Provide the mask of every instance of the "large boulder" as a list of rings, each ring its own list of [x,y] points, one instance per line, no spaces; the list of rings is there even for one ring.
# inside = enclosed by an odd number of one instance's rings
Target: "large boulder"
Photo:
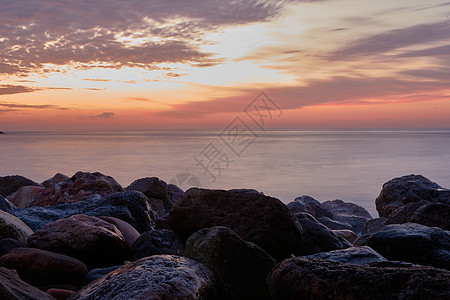
[[[158,255],[139,260],[125,265],[92,282],[83,288],[70,298],[76,300],[87,299],[92,300],[115,299],[147,299],[151,300],[164,299],[184,299],[188,300],[201,299],[217,299],[215,296],[215,280],[213,272],[200,263],[187,258],[169,255]]]
[[[97,268],[92,270],[86,275],[85,280],[83,285],[86,285],[99,278],[121,267],[121,265],[117,266],[114,266],[106,268]]]
[[[20,278],[15,270],[0,267],[0,298],[3,300],[25,300],[23,299],[32,300],[53,300],[56,299],[46,293],[35,287],[25,282]]]
[[[17,175],[12,175],[14,176],[6,176],[0,177],[0,195],[7,196],[15,192],[19,189],[24,186],[40,186],[39,184],[25,177]]]
[[[38,194],[30,205],[33,206],[44,206],[69,203],[76,203],[90,199],[97,199],[118,192],[122,192],[123,188],[110,176],[106,176],[98,172],[93,173],[83,172],[79,171],[70,178],[47,188]]]
[[[87,200],[79,203],[54,205],[55,206],[25,208],[13,210],[11,213],[22,220],[35,231],[40,229],[43,226],[48,223],[77,214],[82,214],[94,216],[108,216],[120,219],[128,223],[141,233],[154,228],[156,216],[154,212],[150,207],[147,198],[140,192],[133,191],[131,192],[122,192],[109,195],[100,199]]]
[[[387,225],[385,229],[376,233],[369,238],[367,245],[374,249],[389,260],[396,260],[434,266],[440,268],[450,269],[450,232],[436,227],[429,227],[413,223],[400,224]]]
[[[106,267],[122,263],[125,257],[125,239],[119,230],[112,224],[102,220],[96,217],[83,215],[75,215],[70,217],[52,222],[44,226],[38,231],[31,235],[28,240],[28,246],[55,252],[64,253],[81,260],[90,268],[97,267]]]
[[[124,238],[124,242],[125,246],[131,249],[131,248],[134,243],[139,237],[140,235],[138,231],[132,226],[128,223],[124,221],[117,218],[106,216],[100,216],[99,218],[102,220],[112,224],[120,231]]]
[[[29,248],[15,248],[7,254],[0,257],[0,266],[6,268],[15,269],[19,274],[22,279],[28,283],[38,287],[45,286],[52,286],[64,284],[72,285],[77,287],[81,286],[88,271],[85,265],[80,261],[74,258],[61,254],[54,253],[44,250]]]
[[[303,212],[309,212],[309,211],[308,207],[314,212],[310,214],[312,215],[316,218],[323,217],[332,217],[332,212],[329,210],[323,207],[321,203],[317,200],[309,196],[304,195],[299,197],[298,197],[292,202],[288,204],[288,208],[292,209],[293,213],[300,212],[302,211],[298,211],[302,205],[303,206],[304,206],[306,211]]]
[[[37,194],[44,190],[44,187],[36,186],[25,186],[23,187],[22,187],[14,193],[9,195],[8,198],[9,201],[19,208],[27,207],[33,201]]]
[[[260,248],[253,243],[242,240],[238,235],[228,228],[219,226],[209,228],[205,228],[191,235],[187,241],[185,255],[190,258],[200,262],[205,265],[215,273],[218,283],[219,294],[222,299],[269,299],[269,295],[265,280],[267,276],[276,264],[275,260]]]
[[[27,239],[33,232],[24,222],[15,216],[6,212],[0,210],[0,239],[10,238],[15,239],[21,242],[26,243]]]
[[[387,217],[395,210],[409,203],[423,201],[444,203],[445,204],[450,204],[450,190],[445,189],[421,175],[407,175],[390,180],[384,184],[380,193],[376,200],[376,208],[381,218],[382,217]]]
[[[388,260],[382,256],[377,252],[373,249],[367,246],[363,246],[361,247],[353,247],[345,249],[329,251],[330,252],[323,252],[307,256],[305,258],[323,259],[337,262],[353,264],[360,265],[368,264],[376,262],[383,262]]]
[[[386,218],[382,217],[378,218],[375,218],[367,221],[363,229],[362,230],[362,235],[371,234],[373,234],[384,229],[385,228],[385,224]]]
[[[346,223],[350,224],[353,227],[350,229],[358,235],[360,234],[363,228],[368,220],[372,219],[372,218],[368,211],[364,208],[356,204],[339,200],[334,200],[330,201],[322,202],[322,207],[332,212],[332,219],[339,222]]]
[[[232,190],[228,191],[191,188],[183,195],[182,199],[173,206],[169,215],[169,223],[182,239],[186,240],[191,234],[201,229],[216,226],[225,226],[237,233],[243,239],[256,244],[276,259],[280,260],[291,255],[303,253],[302,230],[298,222],[286,206],[279,200],[251,190]]]
[[[172,193],[169,189],[167,184],[163,181],[155,177],[145,177],[137,180],[130,184],[126,189],[128,191],[138,191],[143,193],[149,200],[151,206],[154,211],[159,215],[163,215],[169,212],[174,203],[172,200]]]
[[[429,299],[450,299],[450,271],[426,267],[382,267],[362,266],[317,259],[310,259],[297,257],[288,259],[277,265],[267,278],[267,282],[272,300],[309,299]]]
[[[56,173],[53,177],[48,179],[41,183],[42,186],[46,188],[52,187],[53,186],[60,182],[64,181],[69,179],[69,177],[65,175],[60,173]]]
[[[0,242],[0,257],[6,254],[11,250],[17,248],[22,248],[26,247],[26,244],[17,240],[9,238],[5,238],[7,239],[1,239]]]
[[[135,242],[132,247],[132,255],[135,260],[145,257],[156,255],[166,254],[175,255],[183,255],[185,250],[184,243],[180,239],[177,234],[173,231],[164,229],[154,229],[146,232],[139,236]]]

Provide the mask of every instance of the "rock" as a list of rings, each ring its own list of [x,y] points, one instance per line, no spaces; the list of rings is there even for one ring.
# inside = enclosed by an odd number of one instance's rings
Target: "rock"
[[[375,218],[367,221],[366,225],[363,227],[361,235],[369,234],[373,234],[384,229],[385,228],[385,224],[386,218],[382,217],[378,218]]]
[[[35,287],[28,284],[21,279],[18,275],[16,271],[0,267],[0,298],[4,300],[25,300],[23,299],[32,300],[54,300],[54,298],[42,291]]]
[[[206,267],[200,263],[187,258],[169,255],[159,255],[145,258],[132,263],[127,264],[103,277],[89,284],[72,296],[71,300],[88,299],[92,300],[117,299],[215,299],[215,283],[214,274]]]
[[[169,223],[169,215],[168,213],[162,216],[157,217],[157,218],[155,221],[155,229],[165,229],[172,230]]]
[[[360,247],[369,245],[368,244],[368,242],[372,235],[370,234],[364,234],[366,235],[362,235],[357,239],[353,242],[353,246],[356,247]]]
[[[184,193],[184,191],[179,187],[174,184],[168,184],[168,190],[172,192],[172,202],[175,203],[179,201],[183,195]]]
[[[307,213],[313,216],[315,216],[315,212],[311,207],[310,205],[300,200],[300,198],[295,198],[297,199],[287,204],[287,206],[289,209],[293,214],[300,213],[302,212]],[[306,197],[308,196],[304,196],[302,197]]]
[[[38,231],[31,235],[28,240],[28,246],[69,255],[83,261],[90,269],[96,267],[105,267],[123,263],[125,256],[124,237],[118,229],[113,225],[96,217],[83,215],[75,215],[70,217],[52,222],[44,226]]]
[[[167,184],[163,181],[155,177],[149,177],[145,178],[142,178],[135,181],[129,186],[125,189],[128,191],[138,191],[143,193],[149,199],[152,209],[159,215],[163,215],[169,212],[174,202],[172,200],[172,193],[169,189]]]
[[[317,221],[314,217],[307,213],[297,213],[295,215],[300,224],[303,229],[303,235],[302,239],[303,249],[299,255],[307,255],[316,253],[321,252],[347,248],[352,245],[347,241],[338,237],[335,233],[325,226]]]
[[[277,265],[267,278],[267,282],[272,300],[309,299],[450,299],[450,271],[426,267],[410,267],[382,268],[339,263],[331,261],[296,257],[288,259]]]
[[[103,268],[97,268],[90,271],[87,275],[84,282],[84,285],[86,285],[99,278],[121,267],[122,266],[111,266],[113,267]]]
[[[23,243],[17,240],[9,238],[5,238],[7,239],[1,239],[0,242],[0,257],[6,254],[11,250],[17,248],[21,248],[26,247],[25,243]]]
[[[33,185],[35,186],[39,186],[39,184],[29,179],[22,176],[16,175],[12,175],[14,176],[8,176],[0,177],[0,195],[7,196],[15,192],[19,189],[24,186],[29,186]]]
[[[327,252],[323,252],[307,256],[305,258],[321,259],[333,261],[343,263],[361,265],[377,262],[387,261],[387,259],[382,256],[370,247],[366,246],[360,247],[353,247],[345,249],[331,251]]]
[[[1,196],[0,197],[0,210],[5,211],[3,212],[11,213],[16,207],[10,201],[5,198]]]
[[[429,227],[413,223],[400,224],[387,225],[385,229],[372,235],[367,244],[389,260],[396,260],[410,262],[425,265],[429,265],[440,268],[450,269],[450,232],[436,227]]]
[[[53,177],[48,179],[41,183],[42,186],[46,188],[52,187],[58,183],[69,179],[69,177],[65,175],[60,173],[56,173]]]
[[[393,224],[416,223],[431,227],[438,227],[445,230],[450,230],[450,218],[447,216],[450,216],[450,205],[445,204],[441,203],[436,203],[424,201],[418,202],[412,202],[405,205],[392,212],[386,220],[385,223],[386,225]]]
[[[18,190],[14,193],[8,196],[8,200],[13,203],[16,207],[21,208],[28,206],[31,203],[38,193],[45,189],[43,188],[45,187],[35,186],[23,186]]]
[[[252,243],[244,241],[235,233],[226,227],[217,226],[210,228],[205,228],[191,235],[187,241],[185,255],[190,258],[200,262],[205,265],[215,273],[218,283],[219,295],[221,299],[269,299],[269,295],[265,280],[269,273],[275,265],[276,261],[259,247]]]
[[[141,233],[154,228],[155,224],[155,214],[151,209],[146,197],[141,192],[120,192],[104,197],[100,199],[88,200],[79,203],[65,204],[43,207],[32,207],[13,210],[12,214],[20,218],[29,226],[36,231],[46,224],[59,219],[66,218],[72,215],[78,214],[82,214],[94,216],[111,216],[122,220],[128,223]]]
[[[55,288],[51,288],[46,291],[46,293],[58,300],[63,300],[67,299],[74,294],[75,294],[75,291],[60,289]]]
[[[24,222],[15,216],[11,214],[7,213],[3,211],[0,211],[0,239],[10,238],[15,239],[23,243],[26,243],[27,239],[33,232]]]
[[[316,218],[323,217],[332,217],[332,213],[328,209],[324,208],[320,202],[313,198],[309,196],[303,196],[297,197],[294,202],[298,203],[298,204],[302,203],[311,207],[315,214],[311,214]]]
[[[347,229],[343,229],[341,230],[332,230],[332,231],[335,235],[345,239],[346,240],[350,243],[352,243],[359,237],[352,231]]]
[[[331,211],[333,220],[343,223],[347,223],[352,226],[351,230],[355,232],[358,235],[360,235],[363,228],[368,220],[372,219],[371,215],[367,211],[367,210],[357,204],[345,202],[341,200],[334,200],[322,203],[322,207],[330,211]]]
[[[191,188],[183,195],[182,199],[173,206],[169,214],[169,224],[183,240],[187,239],[191,234],[201,229],[216,226],[225,226],[237,233],[242,239],[255,243],[273,257],[280,260],[294,254],[303,253],[302,230],[298,222],[286,206],[280,200],[252,191],[235,190],[231,191]]]
[[[123,188],[110,176],[106,176],[98,172],[93,173],[83,172],[79,171],[70,178],[55,185],[47,188],[38,194],[30,205],[33,206],[45,206],[69,203],[76,203],[91,199],[97,199],[118,192],[122,192]]]
[[[351,224],[330,219],[329,217],[318,217],[317,220],[324,225],[333,230],[343,230],[347,229],[348,230],[352,230],[353,226]]]
[[[155,230],[151,230],[144,233],[137,239],[132,248],[132,255],[136,261],[141,258],[150,256],[155,255],[165,254],[176,255],[183,255],[185,250],[184,243],[180,239],[177,234],[173,231],[164,229],[157,229]]]
[[[409,203],[422,201],[437,202],[446,204],[450,204],[450,190],[445,189],[440,186],[439,185],[420,175],[408,175],[401,177],[395,178],[384,184],[380,193],[376,200],[376,208],[381,218],[382,217],[387,217],[394,211],[400,207]]]
[[[114,225],[122,234],[125,240],[124,242],[125,246],[131,248],[134,243],[140,235],[138,231],[132,226],[128,223],[119,219],[113,217],[105,216],[98,217],[102,220]]]
[[[6,268],[15,269],[19,274],[21,279],[34,286],[48,286],[63,284],[73,285],[78,287],[82,284],[87,273],[87,268],[82,262],[74,258],[61,254],[54,253],[44,250],[29,248],[16,248],[0,258],[0,266]]]

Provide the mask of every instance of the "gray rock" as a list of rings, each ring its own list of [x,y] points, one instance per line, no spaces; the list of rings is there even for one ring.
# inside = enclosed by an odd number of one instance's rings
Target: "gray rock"
[[[193,299],[216,299],[215,292],[216,285],[214,275],[209,269],[202,264],[187,258],[169,255],[157,255],[126,264],[84,287],[71,297],[71,300],[136,299],[184,299],[188,300]]]
[[[373,249],[367,246],[363,246],[361,247],[353,247],[345,249],[319,253],[307,256],[305,257],[308,258],[323,259],[338,262],[351,264],[362,265],[369,264],[374,262],[378,262],[387,261],[387,259],[382,256]]]
[[[341,222],[334,220],[333,220],[328,217],[319,217],[317,218],[316,218],[319,222],[331,229],[336,230],[343,230],[345,229],[352,230],[353,226],[350,224],[345,222]]]
[[[287,206],[292,213],[294,214],[303,212],[308,213],[313,216],[315,216],[315,212],[311,207],[310,205],[302,201],[298,198],[297,199],[287,204]]]
[[[5,212],[10,213],[16,208],[13,203],[12,203],[4,197],[0,196],[0,210],[1,210]]]
[[[305,204],[311,207],[314,212],[313,216],[317,218],[323,217],[327,217],[331,218],[332,216],[332,212],[327,209],[323,207],[321,203],[317,200],[309,196],[303,195],[304,196],[297,197],[294,202],[297,202]]]
[[[87,285],[93,281],[121,267],[122,266],[111,266],[113,267],[103,268],[97,268],[90,271],[86,276],[84,283],[84,285]]]
[[[13,215],[6,212],[0,210],[0,239],[8,238],[12,238],[17,240],[25,244],[28,238],[33,232],[22,220]]]
[[[135,242],[132,247],[132,253],[134,260],[154,255],[168,254],[175,255],[184,255],[184,243],[180,239],[177,234],[173,231],[164,229],[154,229],[146,232],[140,235],[140,236]]]
[[[172,202],[174,203],[178,202],[181,198],[183,196],[184,192],[181,188],[174,184],[168,184],[168,188],[172,193]]]
[[[219,290],[219,296],[223,299],[270,299],[267,287],[265,283],[265,279],[277,262],[260,248],[254,244],[243,240],[235,233],[227,227],[215,226],[215,227],[203,229],[190,236],[186,244],[186,256],[202,263],[212,270],[216,274]]]
[[[373,234],[384,229],[385,228],[385,224],[386,218],[382,217],[378,218],[375,218],[367,221],[365,225],[362,230],[362,235],[369,234]]]
[[[126,189],[128,191],[138,191],[143,193],[149,200],[151,206],[154,211],[159,215],[163,215],[169,212],[171,207],[173,206],[172,195],[172,191],[168,187],[166,183],[156,177],[145,177],[137,180],[130,184]]]
[[[0,298],[3,300],[55,300],[54,298],[46,293],[35,287],[28,284],[19,278],[18,274],[15,270],[7,269],[0,266]]]
[[[421,201],[419,202],[412,202],[405,205],[392,212],[389,216],[385,222],[386,225],[392,224],[415,223],[421,224],[427,226],[434,227],[438,227],[445,230],[450,230],[450,205],[442,203],[436,203],[425,201]]]
[[[29,179],[22,176],[16,175],[12,175],[14,176],[8,176],[0,177],[0,195],[7,196],[15,192],[20,188],[24,186],[30,186],[32,185],[36,186],[40,186],[39,184]]]
[[[372,217],[368,211],[366,209],[359,205],[353,203],[347,202],[337,199],[338,200],[326,201],[322,203],[322,207],[330,211],[334,217],[336,215],[357,216],[362,217],[366,219],[372,219]]]
[[[4,239],[1,239],[0,242],[0,257],[6,254],[11,250],[17,248],[21,248],[26,247],[25,243],[19,241],[14,239],[8,238]]]

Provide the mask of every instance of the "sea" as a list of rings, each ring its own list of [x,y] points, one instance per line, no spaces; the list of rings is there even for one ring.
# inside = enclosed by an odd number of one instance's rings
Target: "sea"
[[[14,131],[0,135],[0,176],[21,175],[38,182],[44,181],[58,172],[70,176],[78,171],[99,172],[114,177],[124,188],[137,179],[145,177],[157,177],[168,183],[174,183],[185,190],[193,186],[218,189],[254,189],[287,203],[302,195],[308,195],[322,202],[337,199],[358,204],[366,208],[373,217],[377,217],[375,201],[384,183],[396,177],[412,174],[420,174],[446,188],[450,188],[450,130],[290,130],[247,132],[201,131],[170,130],[169,131]]]

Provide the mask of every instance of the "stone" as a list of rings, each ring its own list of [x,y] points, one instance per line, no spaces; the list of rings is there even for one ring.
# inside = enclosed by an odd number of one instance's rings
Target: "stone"
[[[242,240],[238,235],[228,228],[220,226],[209,228],[205,228],[191,235],[187,241],[185,256],[202,263],[215,273],[218,284],[218,291],[221,299],[270,299],[267,287],[265,281],[266,277],[276,264],[275,260],[260,248],[253,243]]]
[[[23,281],[19,276],[15,270],[0,267],[0,298],[3,300],[25,300],[23,299],[32,300],[54,300],[54,298],[46,293],[35,287]]]
[[[36,186],[23,186],[18,190],[14,193],[8,196],[8,200],[12,203],[17,207],[20,208],[27,207],[33,201],[37,194],[44,190],[44,187]]]
[[[125,257],[125,253],[124,238],[120,231],[113,225],[96,217],[84,215],[74,215],[67,218],[55,221],[46,225],[29,237],[28,242],[28,246],[50,251],[67,254],[82,261],[87,265],[89,269],[96,267],[106,267],[122,263]]]
[[[437,202],[446,204],[450,204],[450,190],[445,189],[421,175],[415,175],[413,174],[392,179],[384,184],[380,193],[375,202],[377,211],[378,211],[380,217],[387,217],[394,211],[400,207],[412,202],[426,201],[431,202]]]
[[[450,299],[450,271],[423,266],[417,267],[374,267],[340,263],[326,260],[295,257],[285,260],[274,268],[267,278],[267,282],[272,300],[309,299],[417,299]]]
[[[339,222],[349,224],[353,227],[350,229],[358,235],[360,235],[363,228],[368,220],[372,219],[371,215],[362,207],[356,204],[342,201],[343,200],[334,200],[330,201],[322,202],[322,207],[332,212],[332,219]]]
[[[74,294],[75,294],[75,291],[61,289],[55,288],[51,288],[46,291],[46,293],[50,295],[56,299],[57,300],[63,300],[67,299]]]
[[[353,247],[345,249],[329,251],[330,252],[323,252],[307,256],[305,257],[312,259],[321,259],[333,261],[343,263],[361,265],[369,264],[375,262],[382,262],[388,260],[378,253],[373,249],[367,246],[363,246],[361,247]]]
[[[365,226],[363,227],[361,235],[369,234],[373,234],[384,229],[385,228],[385,224],[386,218],[382,217],[378,217],[380,218],[375,218],[367,221]]]
[[[145,257],[156,255],[166,254],[177,255],[183,255],[185,250],[184,243],[180,239],[177,234],[173,231],[164,229],[154,229],[146,232],[139,236],[139,237],[133,245],[132,248],[132,255],[135,260]]]
[[[330,219],[331,218],[327,217],[321,216],[323,217],[317,217],[316,219],[321,223],[329,228],[333,230],[342,230],[346,229],[348,230],[352,230],[353,226],[351,224]]]
[[[294,202],[301,203],[303,203],[311,207],[315,214],[311,214],[316,218],[323,217],[327,217],[331,218],[333,216],[332,215],[331,211],[323,207],[321,203],[317,200],[309,196],[303,195],[304,196],[297,197]]]
[[[4,211],[0,211],[0,239],[10,238],[15,239],[23,243],[26,243],[27,239],[33,232],[24,222],[15,216]]]
[[[41,183],[42,186],[46,188],[52,187],[58,183],[69,179],[69,177],[65,175],[60,173],[56,173],[53,177],[48,179]]]
[[[132,226],[128,223],[117,218],[106,216],[100,216],[99,219],[100,219],[114,225],[121,233],[123,236],[125,240],[124,241],[125,246],[131,248],[134,243],[140,235],[138,231]]]
[[[82,214],[94,216],[111,216],[122,220],[128,223],[141,233],[154,228],[156,219],[155,214],[151,209],[146,197],[141,192],[120,192],[99,199],[87,200],[79,203],[65,204],[43,207],[35,207],[16,209],[10,213],[18,217],[26,223],[31,228],[36,231],[46,224],[62,218],[66,218],[72,215],[78,214]]]
[[[8,200],[2,196],[0,196],[0,210],[5,211],[3,212],[11,213],[16,207]]]
[[[385,223],[386,225],[393,224],[416,223],[431,227],[438,227],[445,230],[450,230],[450,205],[442,203],[436,203],[424,201],[418,202],[412,202],[405,205],[392,212],[386,220]]]
[[[14,248],[7,254],[0,257],[0,266],[5,268],[14,269],[18,272],[21,279],[34,286],[48,286],[64,284],[73,285],[78,287],[82,284],[87,273],[87,268],[82,262],[74,258],[68,256],[39,249],[29,248]]]
[[[97,199],[118,192],[122,192],[123,188],[110,176],[106,176],[98,172],[92,173],[79,171],[70,178],[55,185],[47,188],[38,194],[30,205],[33,206],[45,206],[69,203],[76,203],[91,199]]]
[[[7,196],[15,192],[19,189],[24,186],[39,186],[39,184],[25,177],[17,175],[12,175],[14,176],[6,176],[0,177],[0,195],[5,196]]]
[[[287,206],[292,213],[294,214],[302,212],[308,213],[313,216],[315,216],[315,212],[311,207],[310,205],[300,200],[300,198],[295,198],[297,199],[287,204]]]
[[[83,288],[70,298],[73,300],[87,299],[92,300],[115,299],[147,299],[151,300],[164,299],[217,299],[215,292],[216,287],[214,275],[211,270],[200,263],[187,258],[169,255],[159,255],[150,257],[143,258],[135,262],[129,263],[93,282]]]
[[[331,230],[316,220],[314,217],[307,213],[297,213],[295,215],[298,221],[303,229],[303,233],[302,240],[303,249],[299,255],[307,255],[316,253],[321,252],[347,248],[352,246],[349,242],[343,239],[338,236]]]
[[[85,278],[84,285],[86,285],[99,278],[121,267],[122,266],[111,266],[113,267],[103,268],[97,268],[90,271]]]
[[[341,230],[332,230],[332,231],[335,235],[345,239],[346,240],[351,243],[352,243],[359,237],[352,231],[347,229],[343,229]]]
[[[169,212],[174,202],[172,200],[172,193],[169,189],[167,184],[163,181],[155,177],[145,177],[147,178],[142,178],[135,181],[129,186],[125,189],[128,191],[137,191],[141,192],[149,199],[152,209],[159,215],[163,215]]]
[[[254,243],[276,259],[280,260],[294,254],[303,253],[302,230],[298,222],[286,206],[279,200],[254,191],[240,190],[229,191],[192,188],[185,192],[181,200],[174,205],[169,214],[169,224],[184,241],[193,233],[201,229],[216,226],[224,226],[230,228],[243,239]]]
[[[8,238],[4,239],[1,239],[0,242],[0,257],[6,254],[11,250],[17,248],[21,248],[26,247],[25,243],[19,241],[14,239]]]
[[[183,196],[184,192],[181,188],[174,184],[168,184],[168,188],[172,193],[172,202],[174,203],[178,202],[181,198]]]
[[[385,229],[376,233],[369,238],[367,245],[374,249],[389,260],[396,260],[403,261],[425,265],[430,265],[439,268],[450,269],[450,232],[436,227],[428,227],[423,225],[412,223],[400,224],[387,225]]]
[[[165,229],[172,230],[169,223],[169,215],[168,213],[162,216],[157,217],[157,218],[155,221],[155,229]]]

